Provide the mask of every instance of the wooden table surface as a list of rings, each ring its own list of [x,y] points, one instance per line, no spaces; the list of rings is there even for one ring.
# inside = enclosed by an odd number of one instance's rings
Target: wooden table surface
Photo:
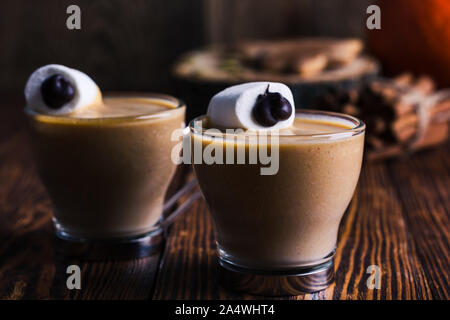
[[[89,262],[65,258],[55,252],[56,243],[51,223],[51,204],[38,178],[31,158],[20,107],[10,104],[0,106],[0,299],[251,299],[256,297],[227,291],[217,284],[215,264],[216,254],[215,238],[210,216],[203,200],[197,201],[190,210],[171,227],[164,250],[150,257],[141,259],[115,261]],[[450,299],[450,293],[450,213],[450,143],[434,149],[421,152],[408,158],[373,164],[364,164],[356,195],[341,224],[336,260],[336,281],[331,287],[318,293],[296,296],[289,299]],[[66,267],[71,264],[79,264],[82,273],[80,290],[67,290],[66,285]],[[381,289],[366,288],[369,265],[378,265],[381,271]]]

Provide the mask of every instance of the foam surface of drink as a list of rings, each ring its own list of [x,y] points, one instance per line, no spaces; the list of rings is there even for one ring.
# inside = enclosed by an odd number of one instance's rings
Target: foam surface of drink
[[[352,123],[347,121],[339,122],[333,117],[308,117],[303,115],[299,116],[297,115],[295,119],[293,124],[289,127],[285,129],[280,130],[280,134],[291,135],[304,135],[325,134],[329,134],[343,132],[350,129],[353,127]]]
[[[64,116],[64,117],[83,118],[108,118],[123,117],[155,114],[160,112],[167,111],[167,109],[172,109],[176,107],[165,101],[159,99],[139,97],[108,97],[103,99],[103,103],[94,104],[80,110]]]
[[[324,115],[311,115],[304,113],[298,113],[293,123],[289,127],[278,130],[280,135],[312,135],[327,134],[342,133],[347,131],[353,128],[355,124],[348,120],[343,119],[335,117]],[[247,130],[243,133],[247,135],[252,135],[257,132],[253,130]],[[205,123],[208,128],[212,128],[208,119]]]

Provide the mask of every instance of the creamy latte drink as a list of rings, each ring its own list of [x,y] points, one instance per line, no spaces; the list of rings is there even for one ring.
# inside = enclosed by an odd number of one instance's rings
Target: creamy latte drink
[[[135,237],[151,231],[161,216],[165,193],[176,167],[171,158],[172,147],[178,142],[171,140],[171,133],[183,125],[185,108],[176,98],[160,95],[127,95],[102,98],[98,90],[91,90],[90,83],[83,82],[77,87],[77,78],[69,83],[73,90],[78,90],[78,101],[86,99],[87,106],[74,101],[72,106],[61,102],[65,95],[71,95],[64,91],[64,80],[54,81],[47,86],[53,87],[46,92],[43,84],[37,87],[38,92],[33,94],[33,82],[36,77],[32,75],[26,90],[27,102],[26,113],[29,119],[32,145],[37,163],[37,170],[53,202],[55,223],[58,235],[65,238],[77,240],[113,239]],[[50,78],[55,74],[65,76],[67,82],[71,81],[72,69],[56,66],[44,72],[43,82]],[[90,101],[82,95],[90,91],[97,92]]]
[[[356,120],[320,113],[298,111],[292,127],[288,130],[281,130],[279,140],[279,171],[273,175],[260,175],[260,164],[200,164],[194,165],[196,176],[210,208],[216,224],[219,249],[228,262],[242,266],[260,269],[284,269],[314,264],[330,255],[335,249],[339,224],[343,214],[351,199],[358,180],[362,159],[364,134],[361,129],[351,130],[359,124]],[[228,140],[220,141],[205,135],[193,134],[194,141],[201,138],[203,147],[217,143],[222,146],[225,154],[229,143],[237,154],[238,142]],[[249,157],[249,143],[245,147],[247,160]]]
[[[294,110],[292,98],[286,88],[267,90],[267,82],[237,86],[230,92],[221,93],[212,100],[208,114],[191,122],[191,142],[193,146],[201,145],[203,150],[214,149],[216,153],[232,153],[236,161],[240,150],[244,150],[246,163],[218,163],[194,162],[195,173],[215,222],[220,265],[239,273],[252,275],[248,279],[239,282],[240,288],[252,292],[268,294],[290,294],[298,291],[269,288],[242,287],[243,283],[254,281],[258,275],[266,275],[273,280],[261,279],[261,285],[269,283],[276,287],[294,281],[278,278],[280,274],[284,276],[308,276],[326,268],[327,278],[332,272],[332,261],[336,245],[339,223],[353,195],[358,180],[363,156],[364,124],[355,118],[340,114],[308,110]],[[259,163],[249,163],[251,151],[258,155],[261,149],[272,155],[272,161],[278,161],[278,170],[272,174],[262,174],[260,169],[266,165]],[[230,114],[221,114],[226,118],[222,126],[220,117],[210,108],[213,103],[228,104]],[[322,286],[305,288],[303,283],[300,291],[307,292],[325,288],[331,279],[325,278]],[[243,130],[233,133],[226,130],[231,125],[240,126]],[[286,112],[281,120],[276,117],[281,106]],[[266,97],[271,91],[281,93],[274,97]],[[255,140],[254,136],[267,135],[264,140]],[[255,90],[252,95],[247,90]],[[312,284],[317,279],[309,279]]]

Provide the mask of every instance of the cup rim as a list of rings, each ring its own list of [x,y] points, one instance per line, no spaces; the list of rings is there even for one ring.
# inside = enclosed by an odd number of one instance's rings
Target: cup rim
[[[279,133],[278,136],[284,139],[296,138],[311,139],[334,139],[345,138],[351,136],[355,136],[365,132],[366,126],[363,121],[353,116],[347,114],[329,111],[309,109],[296,109],[296,115],[298,114],[319,115],[332,117],[351,122],[355,125],[348,129],[343,128],[342,131],[329,133],[300,134],[283,134]],[[200,133],[203,135],[210,137],[215,137],[236,136],[240,134],[232,134],[224,132],[219,133],[215,132],[212,134],[207,132],[210,128],[199,127],[195,125],[198,121],[202,121],[206,119],[208,115],[203,115],[193,119],[189,123],[189,128],[192,133],[196,134]],[[265,130],[261,132],[270,132],[270,130]]]
[[[186,108],[186,105],[184,101],[171,95],[151,92],[107,92],[102,96],[105,98],[118,98],[122,97],[127,98],[140,98],[171,103],[175,107],[156,113],[144,113],[136,115],[127,116],[107,117],[86,118],[80,117],[68,117],[64,115],[51,115],[38,113],[27,106],[23,109],[26,115],[37,120],[40,120],[58,123],[66,123],[89,124],[102,122],[111,123],[118,123],[139,121],[146,120],[151,120],[165,118],[169,116],[173,113],[177,112],[181,109]]]

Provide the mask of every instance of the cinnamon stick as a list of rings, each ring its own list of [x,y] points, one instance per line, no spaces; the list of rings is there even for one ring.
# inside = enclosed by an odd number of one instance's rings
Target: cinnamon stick
[[[367,159],[372,160],[396,156],[419,149],[435,145],[446,140],[450,131],[450,99],[435,103],[436,99],[445,99],[449,94],[443,91],[436,93],[433,80],[428,77],[420,77],[416,79],[410,74],[405,74],[393,79],[376,79],[359,88],[354,96],[346,92],[335,92],[324,96],[323,105],[334,106],[332,110],[342,112],[360,117],[366,124],[367,128],[366,132],[368,151]]]

